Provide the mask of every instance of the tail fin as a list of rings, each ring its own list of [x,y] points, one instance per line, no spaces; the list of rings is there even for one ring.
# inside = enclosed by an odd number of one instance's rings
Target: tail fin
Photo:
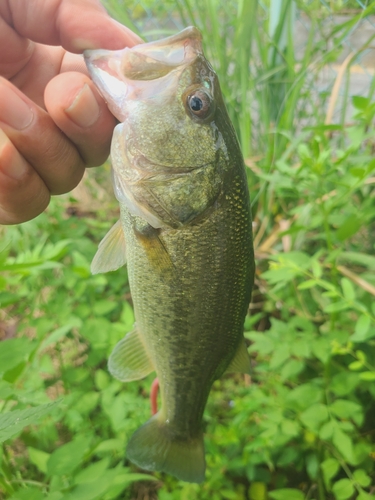
[[[164,471],[184,481],[198,483],[203,482],[205,478],[205,459],[203,439],[203,434],[196,438],[184,441],[180,439],[174,439],[166,423],[161,421],[157,414],[134,433],[129,442],[127,448],[127,457],[135,464],[144,469],[152,471]]]

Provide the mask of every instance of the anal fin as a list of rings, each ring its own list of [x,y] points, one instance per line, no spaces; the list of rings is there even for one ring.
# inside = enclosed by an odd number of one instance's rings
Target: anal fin
[[[119,219],[109,231],[100,243],[96,253],[91,264],[91,270],[92,274],[103,273],[116,270],[121,267],[126,263],[126,253],[125,238],[121,223]]]
[[[236,352],[225,373],[230,373],[237,372],[251,375],[251,371],[250,358],[247,349],[246,344],[244,339],[242,339]]]
[[[136,329],[127,334],[124,338],[117,343],[109,358],[108,364],[108,368],[111,374],[120,381],[125,382],[142,379],[155,370],[151,359],[146,351],[139,333]]]

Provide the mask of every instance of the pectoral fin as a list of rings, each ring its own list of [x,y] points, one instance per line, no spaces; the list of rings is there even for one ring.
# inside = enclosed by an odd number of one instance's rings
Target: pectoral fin
[[[136,238],[146,253],[149,264],[154,268],[163,281],[171,283],[178,281],[178,274],[170,255],[164,244],[159,230],[154,228],[145,221],[139,218],[134,223],[134,233]]]
[[[251,374],[251,369],[250,360],[246,345],[244,338],[240,343],[240,344],[231,362],[226,371],[226,373],[231,373],[236,372],[248,374]]]
[[[100,243],[96,253],[91,264],[91,270],[92,274],[104,273],[116,270],[126,264],[125,241],[124,233],[121,225],[121,221],[119,219],[114,225]]]
[[[118,342],[109,358],[108,364],[108,368],[111,374],[120,381],[125,382],[142,379],[155,370],[151,360],[147,352],[146,351],[140,335],[137,330],[133,330],[126,335],[122,340]]]

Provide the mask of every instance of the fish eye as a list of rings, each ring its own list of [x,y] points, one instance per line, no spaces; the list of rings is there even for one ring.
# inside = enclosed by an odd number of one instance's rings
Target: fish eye
[[[200,90],[196,90],[195,92],[187,96],[187,105],[190,111],[197,117],[204,118],[208,115],[211,110],[211,99],[209,95],[205,92]]]

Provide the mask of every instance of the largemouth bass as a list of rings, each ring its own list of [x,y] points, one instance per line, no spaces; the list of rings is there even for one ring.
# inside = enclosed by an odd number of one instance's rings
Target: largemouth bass
[[[111,150],[114,191],[121,208],[121,218],[102,241],[92,264],[93,274],[116,269],[126,261],[136,320],[135,329],[117,344],[109,360],[109,370],[118,379],[125,382],[142,378],[155,370],[160,381],[161,410],[132,435],[127,447],[127,457],[143,469],[164,471],[188,482],[202,482],[205,476],[205,461],[202,427],[203,412],[213,382],[227,371],[249,372],[249,359],[243,335],[243,325],[250,298],[253,281],[254,263],[249,195],[241,151],[223,101],[217,76],[203,54],[200,31],[191,26],[175,36],[118,51],[86,51],[85,58],[91,77],[106,100],[110,109],[120,122],[115,128]]]

